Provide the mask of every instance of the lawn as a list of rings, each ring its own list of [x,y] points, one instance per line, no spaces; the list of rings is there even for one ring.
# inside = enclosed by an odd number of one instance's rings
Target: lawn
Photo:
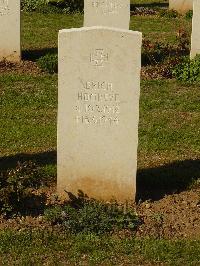
[[[138,181],[139,199],[148,205],[145,200],[153,201],[153,195],[150,190],[157,189],[156,193],[160,200],[165,202],[163,209],[155,210],[154,216],[155,227],[158,232],[161,227],[165,229],[164,225],[160,223],[160,211],[169,208],[168,194],[179,193],[196,193],[195,197],[200,200],[199,184],[200,176],[199,158],[200,150],[200,95],[199,84],[185,84],[178,82],[174,79],[142,78],[141,83],[138,164]],[[175,238],[167,238],[165,233],[156,239],[154,234],[142,238],[124,234],[98,236],[93,234],[80,234],[74,235],[61,232],[59,228],[44,224],[35,227],[30,224],[23,226],[24,217],[20,217],[16,227],[15,217],[7,221],[9,229],[0,226],[0,264],[5,265],[134,265],[186,265],[200,265],[200,235],[198,230],[192,227],[191,232],[197,230],[196,237],[178,237],[175,233]],[[0,72],[0,107],[1,111],[0,122],[0,172],[16,167],[17,161],[32,160],[41,165],[47,177],[53,177],[53,186],[55,186],[56,176],[56,134],[57,112],[57,74],[50,74],[38,71],[30,71],[23,67],[23,71],[19,69],[12,69],[8,66],[6,70]],[[77,14],[69,15],[59,14],[22,13],[22,39],[23,61],[34,61],[46,53],[57,53],[57,40],[58,30],[65,28],[81,27],[83,23],[83,14]],[[191,21],[182,16],[177,18],[171,18],[155,16],[131,16],[131,30],[142,31],[145,38],[154,41],[173,44],[177,44],[177,33],[184,28],[189,35],[191,31]],[[136,4],[150,4],[155,3],[164,4],[168,1],[147,1],[137,0]],[[197,218],[198,222],[199,206],[194,211],[194,225]],[[39,223],[40,216],[35,216],[34,223]],[[179,218],[180,222],[185,220],[185,216]],[[187,206],[183,212],[187,216]],[[171,220],[173,225],[173,216]],[[182,189],[177,192],[178,188]]]
[[[82,27],[83,23],[83,15],[79,14],[70,15],[54,14],[48,14],[48,16],[45,14],[33,13],[35,14],[28,13],[22,14],[22,48],[26,55],[26,50],[29,54],[29,58],[31,55],[35,58],[38,50],[40,56],[43,51],[43,53],[50,52],[57,47],[57,37],[59,29],[67,28],[71,28]],[[154,16],[132,16],[131,19],[130,29],[132,30],[141,31],[146,38],[153,40],[163,41],[174,43],[176,42],[177,33],[181,30],[186,30],[189,34],[191,31],[191,20],[188,20],[182,17],[178,19],[173,19],[164,17]],[[34,55],[32,52],[30,56],[30,52],[30,51],[34,51]]]
[[[0,261],[2,265],[134,265],[161,265],[199,265],[200,257],[200,242],[193,240],[177,240],[173,241],[165,240],[153,240],[149,239],[143,240],[126,238],[128,239],[119,239],[106,236],[101,237],[94,235],[85,235],[69,236],[65,234],[59,236],[54,232],[43,231],[27,232],[20,232],[14,233],[11,231],[0,232]]]

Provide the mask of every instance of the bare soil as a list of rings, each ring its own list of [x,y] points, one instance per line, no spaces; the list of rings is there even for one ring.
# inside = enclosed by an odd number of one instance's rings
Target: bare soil
[[[147,237],[182,238],[200,238],[200,188],[182,192],[179,194],[167,195],[162,199],[153,202],[147,201],[137,205],[136,208],[138,215],[143,219],[143,224],[139,228],[137,235],[143,237],[149,236]]]
[[[24,60],[19,63],[15,63],[6,61],[0,61],[0,74],[7,73],[24,74],[28,74],[37,75],[43,73],[43,71],[38,67],[36,62],[32,61]],[[155,66],[150,66],[142,67],[141,74],[142,79],[150,79],[170,78],[170,74],[167,73],[168,70],[166,68],[162,68],[162,70],[160,66]]]
[[[147,237],[171,239],[174,238],[179,238],[196,239],[200,237],[200,188],[196,188],[176,194],[168,195],[161,199],[156,201],[150,201],[140,202],[134,206],[134,208],[141,219],[141,224],[138,228],[136,235],[138,237]],[[0,218],[0,229],[9,229],[20,230],[35,228],[39,228],[51,230],[56,229],[46,222],[42,213],[36,215],[18,216],[14,218],[8,219],[2,216]],[[55,198],[55,186],[38,191],[37,194],[46,194],[47,198],[46,205],[52,205]]]
[[[36,75],[41,73],[42,72],[35,62],[29,61],[22,61],[18,63],[16,63],[5,61],[0,61],[0,74],[3,73],[9,73],[22,74],[26,73],[27,74],[34,74]]]

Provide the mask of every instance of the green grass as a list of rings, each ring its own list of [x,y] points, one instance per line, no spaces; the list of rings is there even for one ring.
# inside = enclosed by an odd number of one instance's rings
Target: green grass
[[[139,140],[139,154],[148,154],[148,158],[155,154],[159,154],[169,160],[179,160],[183,152],[187,158],[195,158],[200,151],[199,138],[199,110],[200,106],[199,102],[200,92],[197,85],[188,87],[182,85],[174,81],[159,80],[153,81],[143,81],[141,89]],[[57,93],[57,75],[44,75],[38,76],[5,74],[0,76],[0,88],[1,98],[0,102],[2,113],[0,120],[1,126],[0,131],[1,155],[7,155],[25,152],[39,152],[56,149],[56,127]],[[139,158],[139,163],[140,167],[145,167],[144,163]]]
[[[140,143],[140,152],[148,153],[158,153],[162,154],[162,152],[169,153],[169,157],[172,159],[175,153],[178,159],[180,154],[188,155],[188,158],[198,156],[200,149],[200,133],[197,125],[200,125],[199,118],[200,103],[199,100],[200,95],[199,86],[193,86],[187,87],[174,81],[155,80],[157,81],[150,81],[142,82],[142,91],[140,105],[140,133],[139,137]]]
[[[0,122],[1,126],[0,131],[1,155],[5,155],[23,152],[34,152],[44,150],[55,149],[56,145],[56,125],[57,95],[57,76],[37,76],[33,77],[29,75],[23,75],[5,74],[0,76],[0,92],[1,96],[0,103],[2,114],[0,118]]]
[[[37,52],[42,52],[41,49],[43,50],[53,48],[57,48],[58,31],[64,28],[82,27],[83,21],[83,16],[79,14],[70,15],[62,14],[52,14],[28,13],[22,13],[22,46],[23,50],[41,50]]]
[[[139,141],[138,163],[140,176],[147,179],[151,178],[153,188],[159,183],[168,182],[168,185],[179,184],[178,178],[185,178],[189,181],[200,178],[199,170],[197,165],[200,152],[200,117],[199,113],[200,107],[200,91],[198,85],[186,86],[173,80],[142,80],[141,85]],[[0,265],[7,265],[73,265],[165,265],[200,265],[200,240],[177,240],[120,238],[114,236],[77,235],[75,236],[62,234],[45,229],[41,232],[36,229],[24,231],[0,231]],[[57,75],[49,75],[45,74],[37,75],[10,73],[0,74],[0,147],[2,167],[6,164],[11,168],[17,160],[34,159],[42,164],[44,172],[49,176],[56,175],[55,153],[56,149],[57,85]],[[47,53],[57,53],[57,38],[58,30],[64,28],[81,27],[83,23],[83,17],[80,13],[75,15],[24,13],[22,17],[22,46],[25,59],[34,60]],[[192,22],[181,17],[175,19],[161,18],[154,16],[132,16],[131,21],[131,29],[142,31],[144,36],[149,39],[176,43],[176,34],[180,28],[185,28],[190,34]],[[162,3],[166,1],[136,0],[136,4],[153,3],[151,2]],[[143,186],[147,184],[143,182]]]
[[[200,259],[200,241],[196,240],[165,240],[145,239],[141,240],[132,238],[125,238],[121,239],[116,237],[104,236],[99,237],[94,235],[81,235],[73,236],[52,232],[36,230],[32,232],[31,231],[17,232],[8,231],[0,232],[0,261],[1,265],[87,265],[134,265],[157,265],[163,263],[166,265],[199,265]]]
[[[83,23],[83,15],[79,14],[72,15],[54,14],[24,13],[22,16],[22,47],[25,52],[26,50],[26,55],[28,58],[35,57],[48,52],[54,52],[57,48],[58,30],[65,28],[82,27]],[[153,41],[163,41],[174,43],[176,43],[176,37],[179,29],[185,29],[190,35],[191,29],[191,21],[187,20],[182,17],[175,19],[164,18],[160,18],[155,16],[131,16],[130,30],[142,31],[143,35],[147,38]]]
[[[151,81],[142,81],[141,91],[138,165],[140,169],[164,164],[179,160],[197,159],[200,147],[199,140],[199,101],[200,93],[197,85],[188,87],[171,80],[153,80]],[[15,156],[16,154],[25,153],[33,154],[40,160],[43,153],[47,151],[56,151],[56,128],[57,94],[57,75],[46,75],[10,74],[8,73],[0,75],[0,104],[2,112],[0,119],[1,126],[0,130],[1,156]],[[57,53],[57,40],[58,30],[64,28],[81,27],[83,23],[83,15],[79,14],[70,15],[56,14],[22,13],[22,41],[23,53],[26,59],[35,60],[46,53]],[[181,17],[174,19],[155,17],[157,16],[133,16],[131,19],[131,29],[142,31],[144,36],[154,41],[157,40],[176,43],[176,35],[181,26],[185,28],[190,34],[191,28],[191,22]],[[47,170],[55,172],[57,167],[54,165],[45,166]]]
[[[174,19],[157,17],[155,16],[134,16],[132,17],[131,18],[130,29],[133,30],[140,31],[143,33],[143,37],[144,37],[152,41],[169,42],[175,44],[177,40],[177,34],[180,29],[184,29],[189,35],[191,31],[191,21],[189,20],[184,19],[183,17]]]

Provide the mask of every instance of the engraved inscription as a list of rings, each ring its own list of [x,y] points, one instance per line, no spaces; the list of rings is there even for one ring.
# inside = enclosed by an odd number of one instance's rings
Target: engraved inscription
[[[88,93],[78,92],[78,97],[77,97],[79,101],[83,101],[88,102],[88,101],[93,102],[108,102],[106,101],[110,102],[114,101],[115,102],[119,102],[119,94],[115,93],[102,93],[104,94],[98,93]]]
[[[8,0],[0,0],[0,16],[8,14],[9,11]]]
[[[103,67],[106,61],[107,63],[108,59],[108,53],[106,53],[104,49],[95,49],[95,51],[90,54],[90,61],[93,66],[99,67]]]
[[[105,115],[103,116],[98,117],[96,116],[89,116],[85,115],[87,116],[77,116],[76,119],[77,123],[88,124],[88,125],[95,124],[100,124],[98,125],[106,124],[113,125],[113,124],[117,125],[119,124],[119,120],[118,117],[106,117]]]
[[[119,0],[93,0],[92,3],[92,7],[101,9],[102,13],[105,14],[117,14],[119,10],[120,9],[124,7],[125,5],[121,3],[119,3]]]
[[[113,85],[114,84],[103,81],[104,82],[95,81],[87,81],[84,83],[81,79],[81,83],[82,83],[84,89],[88,90],[92,90],[99,91],[99,90],[104,91],[113,91]]]
[[[120,105],[120,95],[115,92],[114,88],[113,83],[104,81],[86,81],[80,80],[80,88],[77,94],[77,103],[75,107],[76,117],[76,123],[80,124],[97,125],[101,125],[105,124],[112,125],[119,125]]]

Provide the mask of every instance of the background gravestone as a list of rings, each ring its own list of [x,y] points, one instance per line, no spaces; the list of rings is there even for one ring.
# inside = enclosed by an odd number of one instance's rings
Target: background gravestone
[[[129,29],[130,17],[130,0],[85,0],[84,3],[84,25],[85,27],[92,26],[102,26],[115,27],[125,29]]]
[[[7,59],[5,60],[14,61],[20,61],[21,54],[20,39],[20,0],[0,0],[0,60]]]
[[[65,30],[59,31],[59,91],[58,114],[58,191],[60,195],[66,190],[76,194],[79,189],[91,197],[107,200],[114,198],[118,200],[134,200],[136,185],[137,152],[138,136],[139,105],[140,83],[141,51],[142,33],[103,27],[91,27],[78,29]]]
[[[198,54],[200,54],[200,32],[199,28],[200,22],[200,0],[194,0],[193,18],[192,27],[192,33],[191,50],[191,58],[193,58]]]
[[[188,11],[193,9],[193,0],[169,0],[169,8],[172,9],[176,10],[180,13],[184,13]]]

